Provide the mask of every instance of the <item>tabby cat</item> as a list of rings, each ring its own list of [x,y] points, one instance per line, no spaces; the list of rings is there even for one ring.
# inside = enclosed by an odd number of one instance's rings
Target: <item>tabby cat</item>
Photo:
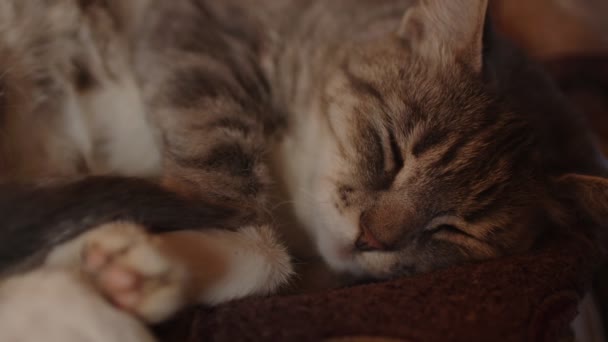
[[[563,228],[605,225],[608,214],[608,184],[605,165],[582,119],[574,113],[545,75],[493,32],[486,16],[487,0],[290,0],[172,0],[3,0],[0,5],[0,122],[2,130],[0,211],[5,219],[0,230],[0,270],[9,275],[43,265],[52,269],[76,269],[114,304],[149,322],[160,322],[188,303],[214,304],[248,295],[272,293],[289,280],[294,269],[278,234],[287,236],[290,224],[277,223],[273,209],[286,202],[326,262],[334,271],[382,279],[430,271],[446,266],[525,252],[553,231]]]

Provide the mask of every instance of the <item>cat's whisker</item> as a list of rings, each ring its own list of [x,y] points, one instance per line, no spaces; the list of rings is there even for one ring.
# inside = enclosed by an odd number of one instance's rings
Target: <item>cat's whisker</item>
[[[331,204],[332,202],[330,199],[326,200],[322,200],[318,198],[313,194],[303,188],[299,188],[298,191],[303,194],[304,194],[306,198],[310,203],[317,204]]]
[[[272,209],[275,210],[279,209],[281,207],[289,205],[292,205],[298,202],[291,200],[284,200],[286,201],[279,202],[273,205]]]
[[[335,1],[285,1],[277,7],[274,1],[153,0],[155,5],[138,8],[129,4],[149,1],[0,0],[0,177],[9,184],[0,194],[10,238],[13,224],[31,226],[27,233],[15,228],[16,242],[3,238],[2,248],[30,251],[57,246],[110,217],[135,217],[151,226],[183,227],[202,217],[211,226],[240,228],[233,230],[198,230],[172,241],[176,252],[183,252],[184,269],[207,258],[189,253],[226,248],[226,286],[213,285],[227,298],[275,291],[292,273],[289,255],[279,238],[283,228],[302,228],[330,267],[373,275],[388,273],[397,258],[413,270],[430,270],[474,258],[485,259],[499,245],[505,253],[525,251],[543,234],[536,223],[550,204],[565,213],[559,220],[566,222],[570,214],[600,221],[606,217],[606,180],[578,175],[553,182],[554,169],[599,172],[590,156],[595,149],[579,123],[569,121],[572,114],[545,78],[511,47],[494,38],[486,18],[487,0],[455,1]],[[148,180],[160,176],[177,191],[192,192],[223,208],[218,214],[212,205],[184,209],[183,199]],[[139,227],[123,244],[147,240],[148,230]],[[291,190],[286,199],[271,191],[283,183]],[[102,239],[113,242],[128,237],[121,229]],[[12,183],[36,183],[33,195]],[[70,184],[53,186],[48,179],[64,176]],[[271,163],[275,153],[289,165]],[[206,284],[188,284],[191,289],[207,289]],[[307,261],[295,259],[292,265],[309,266]],[[11,191],[24,192],[26,196],[11,197]],[[563,199],[552,193],[564,187]],[[230,264],[247,272],[231,272]],[[20,234],[31,234],[34,239],[22,239]],[[281,179],[273,179],[274,166]]]

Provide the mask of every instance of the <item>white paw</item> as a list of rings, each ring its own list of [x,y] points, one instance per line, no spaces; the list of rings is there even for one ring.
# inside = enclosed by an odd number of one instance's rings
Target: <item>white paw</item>
[[[275,236],[273,230],[266,226],[245,227],[235,231],[210,229],[199,231],[181,231],[151,236],[141,227],[128,223],[113,223],[98,227],[83,236],[57,248],[47,257],[46,265],[75,268],[83,272],[104,295],[115,305],[135,314],[149,322],[160,322],[187,304],[187,300],[213,305],[249,296],[270,294],[289,281],[294,272],[287,251]]]
[[[252,226],[241,228],[235,232],[222,230],[210,230],[205,232],[208,245],[221,255],[226,267],[226,272],[202,293],[198,299],[203,303],[213,305],[253,295],[263,295],[272,294],[289,281],[294,274],[289,255],[286,249],[275,236],[274,230],[267,226]]]
[[[156,238],[146,232],[144,228],[135,224],[118,222],[100,226],[72,243],[54,256],[50,256],[47,263],[51,263],[62,258],[72,259],[75,251],[80,251],[77,266],[103,295],[114,304],[126,311],[132,313],[148,322],[158,322],[167,318],[178,310],[185,304],[186,288],[186,271],[181,265],[172,260],[161,252]],[[72,256],[64,255],[71,250]]]

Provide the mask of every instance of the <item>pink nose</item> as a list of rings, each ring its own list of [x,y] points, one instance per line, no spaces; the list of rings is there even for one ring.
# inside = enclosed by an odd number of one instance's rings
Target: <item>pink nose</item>
[[[377,239],[369,230],[364,227],[362,227],[360,236],[358,238],[355,243],[356,249],[360,251],[371,251],[386,250],[387,248],[384,244]]]

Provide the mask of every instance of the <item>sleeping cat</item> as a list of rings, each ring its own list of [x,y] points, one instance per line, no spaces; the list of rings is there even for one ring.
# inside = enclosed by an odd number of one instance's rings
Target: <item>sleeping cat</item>
[[[585,125],[540,71],[493,33],[486,19],[487,0],[336,0],[332,1],[158,0],[6,0],[0,3],[0,42],[2,150],[0,174],[5,184],[0,207],[5,217],[0,261],[5,273],[41,266],[78,271],[114,304],[151,323],[163,320],[187,303],[217,303],[249,295],[271,293],[287,282],[294,271],[278,234],[288,235],[289,226],[275,221],[273,209],[286,202],[326,263],[335,271],[382,279],[431,271],[445,266],[526,252],[542,237],[560,228],[605,224],[608,216],[608,184],[605,166]]]

